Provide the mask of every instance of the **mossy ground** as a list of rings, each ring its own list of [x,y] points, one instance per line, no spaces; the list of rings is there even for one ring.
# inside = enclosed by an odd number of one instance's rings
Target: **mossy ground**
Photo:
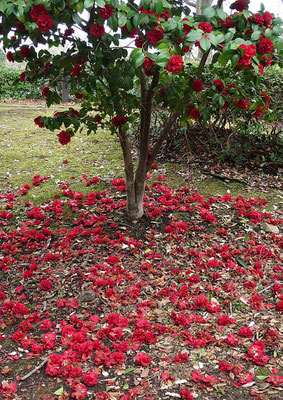
[[[96,134],[88,136],[83,132],[75,136],[67,146],[61,146],[58,141],[57,132],[52,132],[45,129],[38,128],[32,120],[39,115],[52,115],[56,109],[52,107],[48,109],[41,104],[16,104],[0,103],[0,147],[1,151],[0,164],[0,184],[2,188],[6,187],[14,189],[26,183],[32,185],[32,177],[36,174],[52,176],[44,185],[37,187],[32,187],[24,201],[32,201],[37,205],[51,197],[56,193],[56,183],[67,181],[72,182],[72,189],[86,193],[94,189],[90,187],[86,187],[84,181],[77,181],[85,174],[89,178],[97,175],[102,179],[99,184],[95,186],[95,191],[105,190],[109,186],[104,180],[116,179],[123,176],[123,169],[122,154],[117,138],[111,135],[108,130],[103,130]],[[200,172],[192,175],[194,187],[205,196],[224,195],[228,190],[233,197],[240,195],[265,198],[268,200],[270,209],[281,200],[278,191],[272,190],[263,194],[260,189],[247,192],[244,185],[240,183],[226,182],[210,177],[203,179]],[[160,168],[165,170],[171,186],[176,187],[189,185],[185,178],[177,173],[184,165],[169,163],[159,164]],[[62,163],[64,159],[68,160],[67,164]]]

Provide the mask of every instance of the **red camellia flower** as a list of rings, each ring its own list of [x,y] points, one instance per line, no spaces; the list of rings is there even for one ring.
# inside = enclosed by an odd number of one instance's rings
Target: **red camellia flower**
[[[138,365],[147,366],[150,364],[151,360],[150,356],[143,352],[139,353],[136,357],[136,362]]]
[[[201,22],[198,24],[198,28],[202,30],[203,32],[207,33],[211,33],[212,31],[212,26],[207,22]]]
[[[90,31],[91,35],[92,35],[98,38],[104,35],[105,31],[104,27],[99,25],[100,24],[96,23],[90,28]]]
[[[50,88],[48,87],[44,87],[42,90],[42,95],[43,97],[47,97],[50,90]]]
[[[235,97],[234,99],[234,104],[235,104],[237,108],[245,110],[248,110],[250,105],[250,100],[246,99],[247,100],[241,100],[243,99],[237,100]]]
[[[84,94],[80,93],[75,93],[75,98],[78,99],[82,99],[84,96]]]
[[[197,92],[201,92],[200,91],[204,90],[203,84],[201,80],[197,79],[195,79],[193,85],[192,84],[192,89]]]
[[[99,14],[102,18],[106,20],[110,18],[114,13],[114,12],[112,8],[108,3],[107,5],[106,3],[105,8],[102,8],[99,10]]]
[[[99,115],[97,115],[94,117],[94,121],[98,123],[102,121],[102,117]]]
[[[270,25],[271,23],[273,18],[271,14],[267,11],[265,11],[263,15],[263,18],[266,25]]]
[[[34,6],[33,6],[30,12],[30,14],[33,20],[36,21],[40,15],[48,15],[48,11],[47,10],[43,4],[39,4]]]
[[[59,134],[59,141],[61,145],[65,145],[69,143],[70,141],[71,136],[69,131],[66,131],[62,130]]]
[[[221,92],[224,88],[224,84],[221,80],[217,79],[214,79],[213,83],[215,86],[217,90],[217,91]]]
[[[182,68],[184,63],[182,59],[179,55],[172,55],[170,59],[166,68],[169,72],[176,73],[180,71],[181,71]]]
[[[25,81],[26,76],[26,72],[22,72],[20,75],[20,81],[23,81],[21,82]]]
[[[83,380],[86,385],[89,386],[93,386],[97,383],[98,379],[98,375],[97,374],[93,372],[90,372],[88,373],[83,376]]]
[[[161,40],[162,40],[164,36],[163,31],[161,28],[159,29],[151,29],[147,34],[147,41],[148,43],[153,45],[154,46]]]
[[[147,57],[145,57],[145,59],[142,65],[145,73],[148,76],[152,76],[154,72],[152,68],[151,68],[155,63],[155,62]]]
[[[273,42],[271,40],[264,38],[258,44],[258,53],[261,54],[268,54],[272,52],[274,48]]]
[[[183,31],[184,31],[186,35],[193,29],[193,27],[185,23],[183,25]],[[181,21],[185,21],[190,22],[187,18],[185,18]]]
[[[193,400],[194,398],[190,391],[188,390],[190,389],[185,388],[183,389],[181,389],[180,394],[181,398],[187,400]]]
[[[40,31],[43,32],[48,32],[51,28],[53,24],[53,20],[52,19],[49,15],[41,14],[37,19],[36,21],[35,21],[38,26]]]
[[[245,9],[247,9],[247,0],[239,0],[235,1],[235,2],[231,4],[230,8],[233,10],[234,9],[240,12],[241,12]]]
[[[34,123],[40,127],[41,128],[45,127],[44,126],[44,124],[40,122],[40,119],[43,117],[41,115],[39,116],[34,119]]]
[[[7,60],[10,62],[14,62],[15,61],[13,57],[13,55],[11,51],[8,51],[6,55]]]
[[[192,118],[196,120],[197,120],[201,118],[200,113],[198,108],[190,108],[188,112],[188,115]]]
[[[116,127],[118,127],[126,123],[128,119],[128,117],[126,116],[120,115],[118,115],[114,117],[112,121],[112,125]]]
[[[46,280],[42,280],[40,283],[40,289],[46,291],[47,291],[51,290],[52,286],[51,281],[47,279]]]
[[[31,53],[30,48],[27,46],[22,46],[20,50],[20,54],[22,57],[23,58],[27,58]]]
[[[240,66],[242,66],[246,68],[250,65],[252,61],[252,57],[254,57],[256,53],[256,46],[253,44],[249,45],[241,44],[239,47],[243,49],[243,55],[240,59],[237,65]]]
[[[72,70],[72,71],[71,75],[75,77],[79,75],[82,70],[82,67],[79,65],[75,65]]]

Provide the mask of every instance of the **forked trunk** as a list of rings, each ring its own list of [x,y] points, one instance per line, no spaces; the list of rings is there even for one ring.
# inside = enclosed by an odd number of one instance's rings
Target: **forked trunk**
[[[142,217],[144,212],[143,209],[143,200],[144,194],[145,180],[144,182],[140,182],[136,185],[135,182],[126,182],[127,190],[127,214],[130,220],[135,223],[136,222]]]

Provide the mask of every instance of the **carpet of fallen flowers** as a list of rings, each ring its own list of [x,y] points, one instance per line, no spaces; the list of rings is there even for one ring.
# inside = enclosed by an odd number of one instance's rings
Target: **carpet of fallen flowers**
[[[249,398],[263,400],[280,399],[283,379],[280,363],[280,314],[283,308],[281,255],[282,239],[278,232],[269,233],[262,227],[264,223],[280,227],[279,211],[267,212],[265,199],[237,197],[233,199],[229,194],[206,198],[190,187],[171,188],[165,176],[155,172],[155,180],[147,185],[144,204],[147,218],[133,228],[127,221],[125,214],[125,183],[123,179],[113,180],[108,191],[94,192],[99,179],[82,177],[90,190],[87,195],[73,191],[71,183],[61,182],[56,196],[40,206],[24,201],[30,187],[27,183],[13,193],[9,191],[0,194],[0,348],[1,374],[0,397],[6,400],[18,399],[65,400],[69,399],[124,400],[136,399],[153,400],[177,398],[184,399],[240,399]],[[32,185],[43,185],[49,177],[36,175]]]

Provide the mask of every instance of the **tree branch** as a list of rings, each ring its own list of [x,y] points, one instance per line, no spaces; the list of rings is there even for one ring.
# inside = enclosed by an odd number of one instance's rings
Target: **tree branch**
[[[162,144],[166,138],[171,128],[177,119],[179,115],[179,112],[174,112],[173,114],[172,112],[160,135],[152,150],[151,156],[148,161],[147,164],[146,169],[146,173],[149,170],[151,165],[159,151],[160,148]]]

